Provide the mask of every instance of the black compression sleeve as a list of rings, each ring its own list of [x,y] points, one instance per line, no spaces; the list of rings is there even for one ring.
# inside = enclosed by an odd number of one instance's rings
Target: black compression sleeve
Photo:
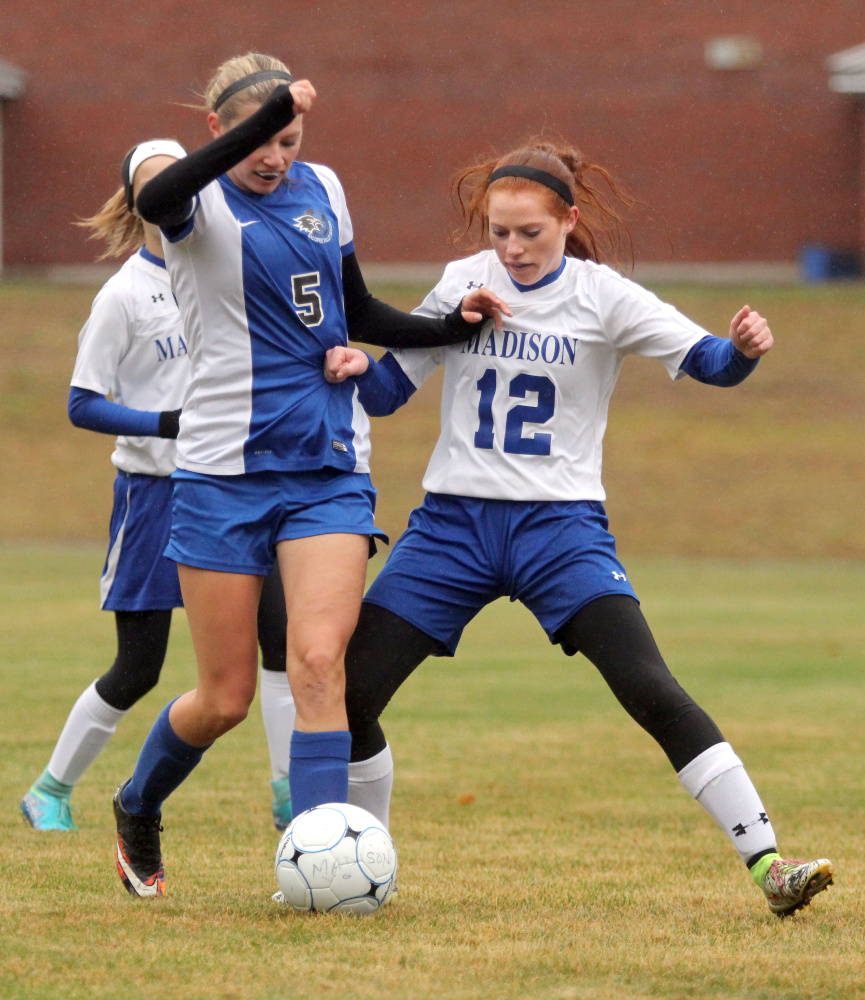
[[[287,126],[295,117],[292,96],[288,84],[278,86],[259,110],[212,142],[170,165],[144,186],[136,199],[136,206],[141,216],[147,221],[167,229],[181,225],[190,216],[192,198],[206,186],[242,160],[270,138]]]
[[[366,286],[355,254],[351,253],[342,258],[343,292],[349,339],[355,341],[387,348],[427,348],[462,342],[481,330],[484,321],[469,323],[462,318],[459,305],[443,319],[420,316],[402,312],[373,297]]]
[[[670,672],[635,599],[626,595],[608,594],[585,604],[554,636],[566,652],[579,651],[594,664],[616,697],[632,718],[658,742],[678,772],[708,748],[724,741],[724,737],[712,719],[682,688]]]
[[[121,711],[128,710],[157,684],[166,653],[172,616],[171,609],[133,612],[117,611],[115,615],[118,646],[117,657],[112,667],[95,682],[97,694],[111,707]]]
[[[369,603],[363,603],[355,631],[348,645],[345,657],[346,688],[345,703],[352,738],[351,761],[355,762],[368,759],[383,750],[386,743],[378,718],[397,690],[421,662],[429,656],[445,653],[440,643],[391,611]]]

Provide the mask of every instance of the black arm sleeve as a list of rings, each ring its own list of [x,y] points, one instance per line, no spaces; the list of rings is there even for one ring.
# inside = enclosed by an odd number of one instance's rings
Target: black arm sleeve
[[[343,292],[349,339],[355,341],[391,349],[404,348],[428,348],[462,342],[478,332],[485,322],[469,323],[462,318],[459,305],[443,319],[420,316],[402,312],[374,298],[366,287],[355,253],[350,253],[342,259]]]
[[[278,86],[259,110],[218,138],[166,168],[142,188],[136,201],[136,207],[144,219],[165,229],[176,228],[183,224],[191,214],[193,197],[206,186],[242,160],[269,139],[288,125],[295,117],[291,92],[287,84]]]

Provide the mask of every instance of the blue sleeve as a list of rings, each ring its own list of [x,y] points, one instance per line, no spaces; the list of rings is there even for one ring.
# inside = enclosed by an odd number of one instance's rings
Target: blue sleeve
[[[90,390],[71,386],[68,401],[68,411],[71,422],[77,427],[111,435],[146,436],[158,436],[160,415],[159,411],[139,411],[110,401],[98,393]]]
[[[358,397],[366,413],[371,416],[385,416],[391,414],[405,403],[416,390],[415,386],[404,372],[391,353],[387,353],[378,363],[370,357],[370,366],[364,374],[354,378],[358,391]]]
[[[732,387],[744,381],[757,366],[759,359],[749,359],[734,347],[732,342],[728,339],[707,335],[691,348],[681,365],[681,370],[696,380],[706,384],[722,387]]]

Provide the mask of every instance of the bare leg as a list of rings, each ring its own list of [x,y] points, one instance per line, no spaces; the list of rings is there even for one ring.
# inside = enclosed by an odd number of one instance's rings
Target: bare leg
[[[346,730],[344,657],[347,645],[356,625],[365,582],[368,542],[366,535],[332,534],[281,542],[277,548],[286,599],[287,625],[287,671],[297,710],[295,728],[302,732]]]
[[[365,579],[369,540],[364,535],[334,534],[280,542],[277,549],[286,599],[287,625],[287,672],[296,707],[295,730],[292,739],[289,777],[294,814],[325,802],[346,800],[350,743],[345,706],[345,650],[357,621]]]
[[[204,747],[244,720],[255,693],[258,664],[257,635],[257,611],[262,583],[262,577],[211,571],[180,565],[178,571],[198,665],[198,687],[174,701],[169,714],[171,727],[179,738],[192,746]]]

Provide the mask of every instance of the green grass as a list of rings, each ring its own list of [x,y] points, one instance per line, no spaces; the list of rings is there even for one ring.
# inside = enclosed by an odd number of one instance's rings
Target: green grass
[[[860,513],[865,484],[865,450],[862,446],[865,387],[865,284],[803,288],[733,288],[664,287],[658,292],[712,332],[726,336],[731,317],[746,300],[770,319],[777,345],[752,378],[734,390],[719,390],[686,380],[673,384],[659,365],[629,358],[613,397],[605,449],[605,479],[612,525],[624,554],[725,557],[733,551],[745,558],[865,558],[865,520]],[[54,287],[22,282],[1,282],[0,299],[0,464],[7,471],[0,513],[0,539],[104,540],[111,501],[111,438],[77,430],[68,423],[65,408],[80,326],[86,318],[95,289]],[[398,416],[373,420],[373,475],[380,492],[378,521],[394,538],[404,529],[410,509],[422,500],[421,478],[438,433],[440,381],[434,377]],[[375,290],[383,298],[407,309],[418,303],[427,289],[384,286]]]
[[[861,933],[865,914],[865,789],[861,650],[865,647],[865,566],[841,562],[634,561],[630,571],[672,670],[717,720],[749,768],[787,853],[808,858],[826,854],[837,864],[837,883],[806,911],[783,923],[772,916],[724,837],[682,789],[658,748],[624,715],[586,660],[561,656],[521,607],[500,600],[471,625],[455,660],[430,660],[396,696],[384,719],[398,765],[391,824],[400,856],[400,893],[392,906],[364,921],[284,914],[270,903],[276,835],[270,826],[267,752],[257,706],[245,724],[218,743],[166,806],[164,844],[170,897],[149,904],[127,898],[113,869],[110,793],[132,768],[141,742],[163,703],[195,682],[185,618],[178,614],[161,688],[135,707],[74,794],[80,831],[69,835],[36,834],[16,814],[18,799],[46,761],[71,703],[113,656],[112,619],[96,610],[99,550],[9,545],[0,552],[0,750],[4,764],[0,795],[0,997],[259,998],[271,997],[626,998],[849,998],[865,994]]]
[[[455,660],[431,660],[398,694],[384,717],[397,764],[392,826],[400,856],[400,893],[394,905],[364,921],[298,917],[274,908],[267,752],[257,707],[245,724],[217,744],[166,807],[164,843],[170,896],[150,906],[126,897],[114,872],[110,794],[130,772],[154,717],[169,698],[195,685],[194,662],[184,616],[177,615],[162,684],[131,712],[73,796],[81,829],[70,836],[33,833],[18,816],[16,803],[47,761],[70,706],[115,655],[112,618],[95,610],[111,496],[110,439],[71,428],[64,410],[77,339],[95,290],[3,281],[0,290],[0,461],[4,470],[0,528],[0,998],[244,998],[287,997],[490,998],[825,1000],[865,996],[862,928],[865,923],[865,753],[862,651],[865,646],[865,450],[862,445],[865,387],[865,286],[773,289],[664,288],[660,294],[719,335],[744,300],[769,317],[778,345],[751,380],[731,392],[668,379],[658,365],[628,361],[612,402],[604,471],[613,531],[668,663],[743,756],[788,854],[835,860],[838,884],[791,921],[773,919],[720,831],[684,793],[656,745],[626,717],[586,661],[562,657],[522,608],[499,601],[472,623]],[[421,477],[438,430],[438,382],[433,378],[399,417],[374,421],[374,475],[380,491],[379,523],[396,538],[422,494]],[[426,289],[377,289],[405,309],[420,300]]]

